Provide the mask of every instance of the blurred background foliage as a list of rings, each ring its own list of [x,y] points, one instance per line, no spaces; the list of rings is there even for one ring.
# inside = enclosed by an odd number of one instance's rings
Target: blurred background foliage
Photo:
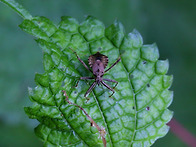
[[[196,106],[196,93],[195,95],[196,82],[196,0],[137,0],[56,0],[16,0],[21,4],[34,16],[39,15],[47,17],[56,23],[60,22],[60,17],[64,15],[72,16],[80,21],[84,21],[84,16],[89,15],[93,15],[103,22],[107,26],[113,23],[115,19],[121,21],[124,26],[127,34],[135,28],[140,32],[144,40],[144,44],[150,44],[156,42],[159,48],[160,54],[160,59],[169,59],[170,63],[170,67],[169,74],[174,74],[174,82],[171,90],[174,90],[174,99],[173,103],[169,108],[175,112],[174,117],[192,133],[196,136]],[[42,59],[42,51],[34,41],[32,36],[20,30],[18,26],[23,20],[18,15],[9,8],[0,3],[0,95],[0,146],[5,147],[13,146],[18,147],[28,146],[36,147],[43,145],[36,137],[33,132],[33,128],[37,125],[37,121],[28,119],[23,110],[24,106],[30,105],[27,92],[27,86],[35,87],[34,76],[35,72],[43,72]],[[187,147],[184,143],[170,132],[163,138],[158,140],[153,146],[156,147],[172,147],[176,146],[181,147]]]

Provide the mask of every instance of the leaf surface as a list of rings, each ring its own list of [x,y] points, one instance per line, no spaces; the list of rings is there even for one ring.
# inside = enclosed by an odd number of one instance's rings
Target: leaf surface
[[[35,88],[29,88],[29,97],[34,104],[29,107],[25,107],[25,112],[30,118],[37,119],[40,123],[35,129],[36,135],[43,140],[45,146],[104,146],[97,130],[90,126],[90,122],[83,112],[78,108],[67,103],[63,95],[62,90],[66,90],[70,100],[83,108],[94,120],[98,125],[104,127],[107,133],[106,136],[107,146],[131,146],[135,147],[148,146],[152,145],[157,139],[166,135],[169,129],[166,123],[171,120],[173,113],[166,108],[171,104],[173,97],[173,92],[168,90],[172,83],[173,77],[166,74],[168,70],[169,66],[168,60],[159,60],[159,52],[156,44],[147,45],[143,45],[143,40],[137,29],[126,35],[122,24],[116,20],[111,26],[106,28],[102,22],[89,15],[82,23],[71,17],[63,16],[61,22],[57,25],[44,17],[34,17],[30,20],[26,18],[20,26],[21,29],[36,37],[36,41],[43,50],[43,62],[45,73],[42,74],[38,73],[35,76],[35,81],[37,85]],[[119,82],[115,89],[115,93],[111,99],[109,96],[112,92],[103,86],[96,86],[89,95],[90,100],[87,103],[84,95],[93,81],[92,80],[84,81],[80,81],[77,87],[74,87],[78,78],[83,77],[93,76],[79,61],[76,56],[70,48],[72,48],[84,62],[88,65],[88,57],[98,51],[105,55],[109,58],[108,68],[117,60],[120,55],[121,61],[105,74],[104,78],[115,80]],[[107,83],[112,87],[115,86],[111,83]]]

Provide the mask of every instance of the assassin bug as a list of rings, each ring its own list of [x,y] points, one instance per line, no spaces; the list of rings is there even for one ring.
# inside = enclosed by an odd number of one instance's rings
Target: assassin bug
[[[75,51],[73,51],[75,54],[77,58],[83,65],[87,70],[93,73],[94,77],[80,77],[81,80],[95,80],[91,85],[84,95],[85,98],[97,84],[99,86],[101,84],[113,92],[109,97],[110,97],[115,93],[114,88],[117,86],[118,82],[114,80],[110,79],[106,79],[102,78],[104,74],[105,73],[107,72],[117,64],[121,59],[120,56],[106,71],[105,69],[108,64],[108,58],[107,56],[102,54],[99,52],[98,52],[95,54],[89,56],[88,61],[90,68],[81,60]],[[114,87],[112,88],[103,81],[106,81],[116,83]],[[78,84],[79,80],[77,83]]]

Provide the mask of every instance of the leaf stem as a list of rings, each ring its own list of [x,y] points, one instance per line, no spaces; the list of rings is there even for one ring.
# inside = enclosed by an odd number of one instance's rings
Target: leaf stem
[[[66,98],[66,100],[68,103],[73,105],[81,109],[85,114],[90,121],[91,125],[92,126],[96,127],[99,132],[103,142],[104,147],[106,147],[106,141],[105,137],[106,133],[105,128],[102,127],[100,128],[97,123],[93,120],[83,108],[76,104],[71,102],[71,101],[68,100],[68,97],[65,90],[62,90],[63,94]]]
[[[183,125],[173,118],[168,124],[170,126],[172,133],[173,133],[186,144],[191,147],[195,147],[196,143],[196,139],[194,135],[185,128],[184,127]]]
[[[24,8],[24,7],[15,1],[13,0],[0,0],[0,2],[4,3],[6,5],[11,8],[19,14],[22,18],[27,19],[32,19],[32,17],[30,13],[25,9]]]

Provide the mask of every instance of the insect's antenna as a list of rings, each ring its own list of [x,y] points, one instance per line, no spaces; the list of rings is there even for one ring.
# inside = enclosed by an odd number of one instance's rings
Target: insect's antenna
[[[114,89],[113,89],[103,81],[101,81],[102,84],[111,91],[112,91],[112,94],[108,97],[110,97],[115,93]]]
[[[96,81],[94,81],[92,85],[91,85],[87,91],[84,96],[85,98],[88,94],[89,93],[90,93],[92,89],[96,86]]]

